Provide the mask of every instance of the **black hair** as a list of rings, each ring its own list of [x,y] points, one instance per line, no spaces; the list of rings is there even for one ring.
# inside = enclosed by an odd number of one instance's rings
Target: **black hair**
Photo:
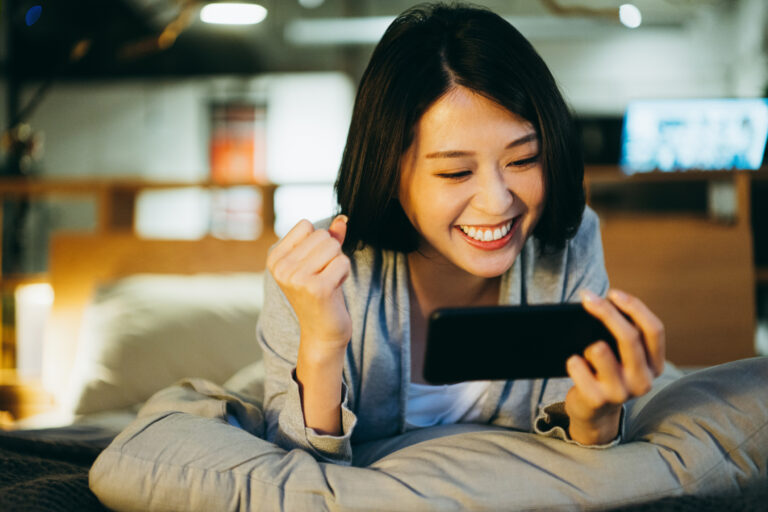
[[[543,212],[534,230],[542,252],[562,249],[579,228],[585,205],[582,156],[572,117],[547,66],[529,42],[510,23],[487,9],[461,4],[440,4],[421,4],[404,12],[393,21],[376,47],[358,88],[348,136],[335,188],[340,210],[350,218],[343,247],[347,255],[365,245],[408,253],[417,249],[419,236],[402,209],[398,197],[401,157],[412,144],[416,123],[434,102],[455,86],[463,86],[492,100],[531,123],[539,138],[546,193]]]

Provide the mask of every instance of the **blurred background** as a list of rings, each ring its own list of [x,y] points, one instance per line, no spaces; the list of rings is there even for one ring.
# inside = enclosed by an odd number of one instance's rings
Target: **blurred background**
[[[229,19],[203,2],[184,0],[1,0],[0,88],[3,328],[2,366],[40,374],[40,340],[56,291],[50,287],[50,241],[59,233],[125,233],[147,240],[257,240],[267,232],[283,235],[302,216],[316,221],[334,213],[333,185],[343,149],[357,85],[375,44],[393,17],[414,3],[402,0],[262,0],[247,3]],[[695,366],[768,352],[768,173],[763,167],[768,79],[768,6],[764,0],[635,0],[632,6],[616,0],[498,0],[481,2],[512,22],[533,44],[549,66],[577,118],[585,154],[589,202],[601,217],[607,264],[612,283],[632,291],[667,316],[671,359]]]

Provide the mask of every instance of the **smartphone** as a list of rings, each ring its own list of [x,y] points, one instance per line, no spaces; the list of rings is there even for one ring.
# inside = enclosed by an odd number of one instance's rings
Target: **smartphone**
[[[459,308],[442,308],[433,312],[428,320],[427,341],[423,372],[425,380],[432,384],[446,384],[472,380],[505,380],[566,377],[566,361],[572,354],[581,354],[591,344],[600,340],[606,341],[619,359],[616,340],[600,320],[588,313],[579,302],[524,306],[502,306]]]

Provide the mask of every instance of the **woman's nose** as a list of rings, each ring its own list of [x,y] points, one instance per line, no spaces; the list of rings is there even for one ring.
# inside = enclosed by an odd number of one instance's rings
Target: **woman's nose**
[[[484,213],[491,215],[502,215],[508,212],[510,207],[514,201],[513,193],[509,189],[503,178],[501,171],[496,170],[486,173],[485,179],[479,180],[479,187],[475,195],[475,208]]]

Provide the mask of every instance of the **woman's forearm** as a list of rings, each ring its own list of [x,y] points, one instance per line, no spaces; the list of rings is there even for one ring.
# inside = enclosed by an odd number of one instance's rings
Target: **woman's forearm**
[[[313,351],[301,347],[311,347],[317,344],[301,339],[297,362],[296,374],[300,390],[305,426],[313,429],[320,434],[331,435],[342,435],[341,415],[342,376],[345,351],[336,349]]]

